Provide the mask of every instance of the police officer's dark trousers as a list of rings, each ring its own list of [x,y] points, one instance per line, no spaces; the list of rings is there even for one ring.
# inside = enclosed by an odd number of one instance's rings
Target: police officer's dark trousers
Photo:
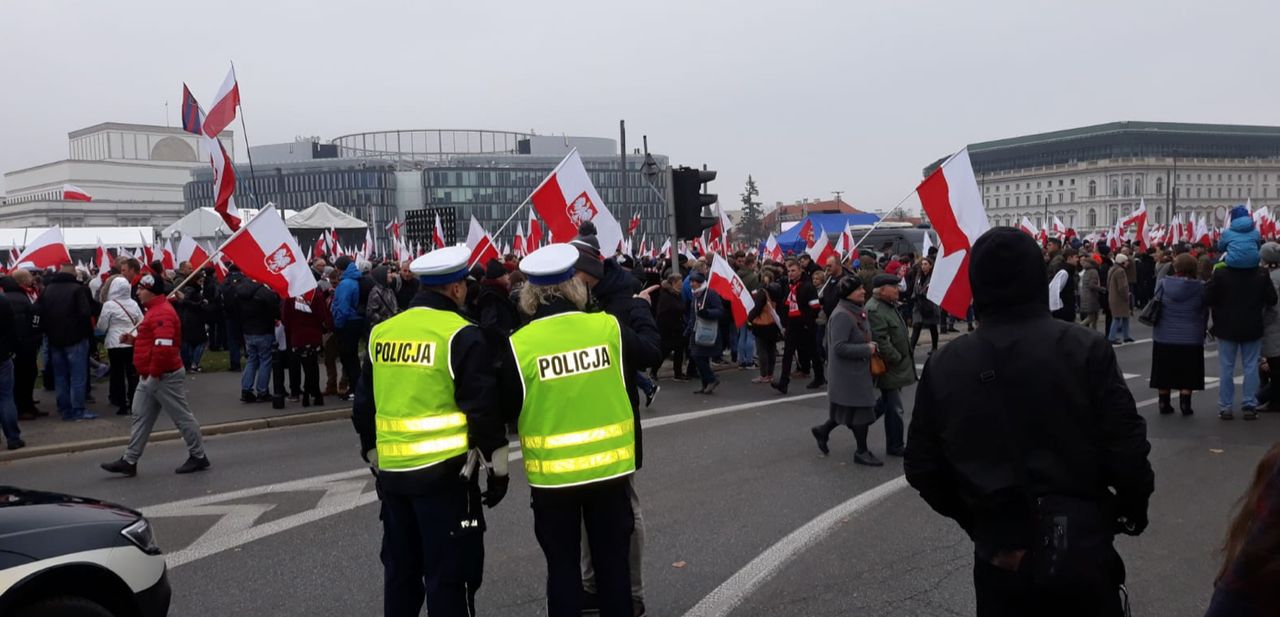
[[[478,484],[473,480],[469,483],[460,479],[421,495],[395,495],[381,490],[381,516],[384,530],[381,558],[384,568],[384,616],[389,617],[420,616],[425,597],[428,613],[432,617],[474,616],[474,597],[482,581],[484,552],[483,543],[483,524]]]
[[[601,617],[630,617],[632,613],[629,557],[631,536],[634,529],[634,516],[627,487],[628,477],[624,477],[582,485],[553,489],[532,487],[531,492],[536,536],[546,558],[548,570],[547,591],[549,617],[578,617],[582,607],[582,584],[580,566],[581,533],[584,525],[595,571],[597,592]]]
[[[1093,588],[1081,587],[1061,592],[1048,591],[1037,585],[1033,554],[1029,553],[1024,557],[1020,568],[1015,572],[999,568],[979,558],[975,559],[974,577],[977,605],[977,617],[1072,617],[1088,615],[1092,617],[1120,617],[1124,615],[1124,600],[1119,587],[1124,581],[1123,565],[1113,548],[1099,567],[1101,583]]]

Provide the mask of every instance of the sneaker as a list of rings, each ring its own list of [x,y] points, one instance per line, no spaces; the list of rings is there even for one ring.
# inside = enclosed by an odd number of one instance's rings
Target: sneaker
[[[273,398],[269,393],[260,393],[256,395],[254,402],[272,402]]]
[[[582,594],[581,615],[598,615],[600,611],[598,597],[596,592],[588,591],[583,590]]]
[[[19,438],[18,439],[10,440],[7,445],[7,449],[11,451],[19,449],[25,447],[25,441]]]
[[[650,390],[645,392],[645,408],[649,407],[652,403],[661,389],[660,385],[654,384],[654,387]]]
[[[1220,420],[1233,420],[1234,416],[1232,410],[1228,409],[1220,410],[1219,415]]]
[[[126,416],[131,415],[131,407],[127,406],[121,406],[116,410],[116,415],[121,416]]]
[[[705,394],[712,394],[714,391],[721,383],[719,379],[718,379],[705,386],[704,391]]]
[[[256,401],[256,398],[251,390],[242,390],[240,398],[240,401],[244,403],[252,403]]]
[[[829,455],[828,440],[821,435],[820,427],[815,426],[811,428],[811,433],[817,442],[817,446],[823,456]]]
[[[132,477],[136,476],[137,470],[136,464],[131,463],[122,458],[109,463],[100,464],[100,468],[108,472],[121,474],[127,477]]]
[[[751,382],[757,384],[767,383],[771,381],[771,379],[767,377],[760,376],[752,379]]]
[[[304,394],[301,398],[301,403],[302,407],[306,408],[311,406],[311,398],[309,394]]]
[[[94,379],[101,379],[105,377],[109,374],[110,370],[109,365],[103,364],[99,364],[93,371],[94,375]]]
[[[862,465],[876,467],[880,467],[884,465],[883,461],[881,460],[868,450],[864,452],[856,452],[854,458],[854,463]]]
[[[90,412],[86,411],[81,415],[75,418],[76,421],[83,421],[94,420],[98,418],[97,414]]]
[[[1258,420],[1258,413],[1255,407],[1242,407],[1242,416],[1244,420],[1249,421]]]
[[[209,469],[211,465],[207,457],[197,458],[189,456],[187,460],[180,466],[174,470],[174,474],[186,474]]]
[[[646,617],[647,614],[645,605],[643,600],[634,597],[632,601],[633,611],[633,617]]]
[[[1135,341],[1135,339],[1126,337],[1122,340],[1126,343],[1134,343]]]

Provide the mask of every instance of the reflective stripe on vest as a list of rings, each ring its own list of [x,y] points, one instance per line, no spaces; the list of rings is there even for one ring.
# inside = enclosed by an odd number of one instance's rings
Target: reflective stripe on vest
[[[414,307],[379,324],[371,331],[368,351],[373,370],[375,421],[379,470],[393,472],[420,469],[465,453],[469,447],[466,416],[456,405],[450,354],[452,338],[471,322],[451,311]]]
[[[519,425],[525,467],[531,487],[553,488],[592,483],[631,473],[635,470],[634,420],[626,390],[621,357],[621,331],[616,319],[605,313],[570,312],[550,316],[533,321],[513,334],[510,341],[524,389]]]

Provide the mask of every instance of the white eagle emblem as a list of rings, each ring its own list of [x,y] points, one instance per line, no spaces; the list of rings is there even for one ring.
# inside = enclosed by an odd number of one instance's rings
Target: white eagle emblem
[[[585,191],[568,205],[567,210],[568,217],[573,225],[577,226],[586,221],[593,220],[598,212],[597,208]]]
[[[264,264],[270,273],[274,274],[278,274],[297,261],[297,260],[291,249],[286,243],[282,243],[277,249],[264,258]]]

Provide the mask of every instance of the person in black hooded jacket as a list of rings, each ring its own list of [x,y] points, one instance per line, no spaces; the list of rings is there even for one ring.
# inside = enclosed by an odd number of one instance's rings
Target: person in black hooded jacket
[[[1148,499],[1155,488],[1145,424],[1120,372],[1114,350],[1100,334],[1050,317],[1045,267],[1035,240],[1015,228],[997,227],[980,236],[971,248],[969,278],[980,326],[975,334],[963,335],[931,356],[918,386],[903,466],[907,480],[936,512],[955,520],[974,541],[977,616],[1000,615],[1122,615],[1119,587],[1124,583],[1124,565],[1112,546],[1115,533],[1138,535],[1146,528]]]
[[[37,373],[37,356],[41,342],[41,333],[36,324],[34,304],[20,283],[12,276],[0,277],[0,288],[13,312],[15,336],[14,354],[14,402],[21,417],[28,419],[47,414],[38,412],[34,405],[33,392],[34,384]],[[31,274],[24,272],[25,277],[29,279]]]
[[[268,388],[271,376],[272,352],[277,347],[275,333],[275,322],[279,317],[279,297],[270,288],[252,279],[244,278],[235,288],[235,299],[248,355],[241,381],[242,390],[241,397],[242,402],[262,402],[272,400]]]

